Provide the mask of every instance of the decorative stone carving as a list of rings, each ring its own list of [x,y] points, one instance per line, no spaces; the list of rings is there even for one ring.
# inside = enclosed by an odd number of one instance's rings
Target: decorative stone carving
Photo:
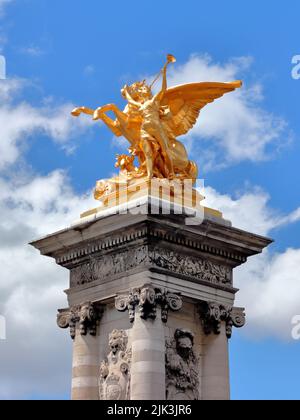
[[[146,285],[142,287],[143,288],[131,290],[128,295],[121,295],[116,298],[115,303],[116,309],[121,312],[128,310],[130,322],[133,323],[137,312],[138,312],[141,318],[145,320],[150,319],[155,320],[157,316],[157,305],[161,306],[161,317],[163,322],[167,324],[169,310],[178,311],[182,308],[182,299],[179,294],[170,293],[166,290],[162,290],[158,288],[155,288],[151,285]]]
[[[232,286],[232,272],[231,268],[185,254],[186,253],[180,253],[159,247],[149,247],[143,244],[143,246],[131,248],[117,253],[107,254],[98,258],[90,257],[89,261],[71,270],[71,287],[74,287],[86,284],[99,280],[100,281],[108,277],[127,272],[138,267],[145,266],[166,270],[172,273],[194,278],[217,285],[228,286]]]
[[[120,273],[124,273],[145,264],[148,260],[147,255],[148,255],[146,246],[141,246],[143,247],[133,248],[128,250],[99,257],[98,259],[94,258],[90,258],[90,261],[72,269],[71,272],[71,287],[75,287],[93,282],[97,280],[102,280],[108,277],[111,277]]]
[[[59,327],[65,329],[70,327],[70,334],[72,339],[75,339],[76,335],[76,327],[79,322],[79,328],[80,334],[84,336],[88,333],[93,336],[96,336],[98,323],[101,319],[104,310],[102,306],[100,305],[89,302],[87,302],[80,305],[74,306],[68,309],[62,309],[58,311],[57,319],[57,323]]]
[[[194,336],[192,332],[185,330],[177,329],[173,338],[166,341],[166,384],[167,400],[199,400],[199,382],[198,359],[195,354],[193,349],[194,343]]]
[[[230,339],[232,335],[232,330],[233,326],[240,328],[244,326],[246,321],[245,317],[245,313],[243,308],[233,308],[229,306],[222,305],[212,302],[202,302],[199,306],[199,313],[202,323],[205,334],[208,335],[212,333],[216,334],[220,334],[221,330],[221,324],[223,320],[226,325],[226,336]]]
[[[130,400],[130,375],[131,353],[131,349],[128,349],[128,337],[125,331],[121,330],[114,330],[109,337],[109,342],[110,352],[106,360],[102,362],[100,367],[99,392],[100,400]]]
[[[178,253],[166,249],[156,248],[150,255],[150,260],[158,267],[175,273],[194,278],[211,283],[221,285],[232,285],[232,272],[230,268],[210,262],[212,261],[205,260],[191,256]]]

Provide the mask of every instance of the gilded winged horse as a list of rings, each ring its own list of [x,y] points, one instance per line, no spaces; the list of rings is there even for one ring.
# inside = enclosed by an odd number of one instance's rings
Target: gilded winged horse
[[[189,160],[185,146],[176,138],[188,133],[196,123],[202,109],[208,104],[228,93],[242,86],[242,82],[222,83],[214,82],[194,83],[177,86],[171,88],[167,88],[167,67],[176,61],[175,57],[168,55],[167,62],[159,74],[162,74],[162,86],[159,92],[153,96],[151,88],[153,84],[149,87],[145,81],[135,83],[130,86],[125,86],[121,91],[123,98],[127,100],[127,104],[123,112],[114,104],[109,104],[94,110],[84,107],[73,109],[72,116],[78,116],[83,113],[93,116],[93,120],[102,120],[117,137],[125,137],[130,143],[130,156],[124,155],[118,156],[116,166],[121,168],[121,172],[128,180],[139,177],[177,179],[197,179],[198,171],[196,163]],[[115,121],[107,115],[110,110],[115,114]],[[139,163],[139,167],[135,167],[133,163],[137,156]]]

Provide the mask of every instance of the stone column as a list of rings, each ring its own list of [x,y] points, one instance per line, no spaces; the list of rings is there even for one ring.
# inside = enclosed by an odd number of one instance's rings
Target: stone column
[[[73,352],[72,388],[72,400],[99,400],[99,388],[98,384],[99,378],[99,347],[97,338],[90,335],[84,336],[80,334],[76,334],[76,337],[74,341]]]
[[[156,320],[143,320],[138,316],[131,331],[132,345],[131,385],[131,400],[165,400],[166,396],[165,381],[165,343],[164,326],[159,315]]]
[[[203,343],[202,375],[202,400],[230,400],[229,360],[228,349],[228,341],[225,330],[225,324],[223,323],[219,335],[212,334],[205,337]]]
[[[199,311],[200,319],[202,323],[205,336],[203,342],[202,375],[202,400],[230,400],[230,382],[229,361],[228,340],[231,338],[233,326],[240,328],[245,325],[245,316],[243,308],[234,308],[216,303],[212,302],[201,302],[199,306]]]
[[[182,300],[180,296],[162,290],[151,285],[146,285],[138,289],[133,290],[127,295],[122,295],[116,298],[116,308],[120,311],[129,311],[130,320],[133,324],[131,332],[132,353],[131,372],[131,400],[166,400],[166,381],[165,360],[166,350],[165,325],[168,320],[168,310],[177,311],[181,309],[182,305]]]
[[[72,393],[72,400],[99,400],[99,389],[98,385],[99,377],[99,349],[97,337],[97,327],[103,313],[103,307],[87,302],[83,304],[74,306],[69,309],[59,310],[57,321],[60,328],[70,328],[70,333],[71,337],[74,341],[73,348]]]

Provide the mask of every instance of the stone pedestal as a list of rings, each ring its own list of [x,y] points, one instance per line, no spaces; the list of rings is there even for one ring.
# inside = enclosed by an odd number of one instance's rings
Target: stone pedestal
[[[246,262],[247,258],[261,252],[272,240],[236,229],[223,219],[206,214],[202,223],[189,223],[189,216],[182,214],[148,214],[148,203],[144,203],[136,213],[114,214],[108,212],[83,219],[69,228],[32,243],[43,255],[54,258],[57,263],[70,271],[70,287],[67,292],[69,307],[58,312],[58,326],[69,329],[74,343],[72,392],[72,399],[149,400],[205,400],[230,398],[229,379],[228,344],[233,327],[242,327],[245,322],[244,309],[234,307],[236,290],[233,284],[233,269]]]

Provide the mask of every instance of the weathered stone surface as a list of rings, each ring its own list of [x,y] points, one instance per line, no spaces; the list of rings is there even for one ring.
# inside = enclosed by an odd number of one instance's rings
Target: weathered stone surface
[[[141,318],[145,320],[150,319],[155,320],[157,316],[157,306],[161,307],[161,318],[164,323],[166,323],[168,319],[168,314],[169,310],[178,311],[182,308],[182,299],[178,294],[170,293],[169,291],[156,288],[149,284],[137,289],[132,290],[127,294],[118,296],[115,301],[116,309],[121,312],[124,312],[128,310],[131,324],[135,321],[136,309],[138,307],[138,312]]]
[[[101,319],[104,310],[102,306],[98,304],[94,304],[90,302],[86,302],[81,305],[77,305],[72,307],[68,309],[62,309],[58,311],[57,319],[57,323],[59,327],[65,329],[70,327],[70,334],[72,339],[75,339],[76,334],[77,324],[79,324],[79,330],[81,335],[87,335],[88,332],[91,336],[96,336],[98,323]]]
[[[131,350],[128,346],[128,337],[126,332],[122,330],[114,330],[109,337],[109,342],[110,352],[106,360],[102,361],[99,373],[99,396],[100,400],[130,400],[130,368],[132,355]]]
[[[207,219],[200,225],[187,225],[185,215],[133,214],[128,213],[84,221],[33,243],[42,254],[54,258],[58,264],[70,270],[70,288],[66,291],[70,308],[59,311],[58,324],[61,328],[69,328],[74,342],[72,399],[189,399],[229,399],[228,339],[231,335],[233,326],[242,327],[246,321],[243,309],[234,307],[236,290],[233,283],[232,273],[234,268],[246,262],[248,257],[260,253],[262,249],[271,243],[269,239],[236,229],[222,220]]]
[[[205,334],[209,335],[212,333],[216,334],[220,334],[222,321],[224,321],[226,325],[226,332],[227,338],[231,338],[232,334],[232,327],[234,326],[240,328],[244,326],[246,322],[244,308],[235,308],[228,306],[221,305],[217,303],[213,302],[201,302],[198,306],[199,313],[202,323]]]
[[[166,400],[199,400],[199,379],[200,375],[199,366],[199,361],[193,350],[194,344],[194,334],[190,331],[181,329],[177,329],[174,335],[174,339],[170,339],[166,341]]]

